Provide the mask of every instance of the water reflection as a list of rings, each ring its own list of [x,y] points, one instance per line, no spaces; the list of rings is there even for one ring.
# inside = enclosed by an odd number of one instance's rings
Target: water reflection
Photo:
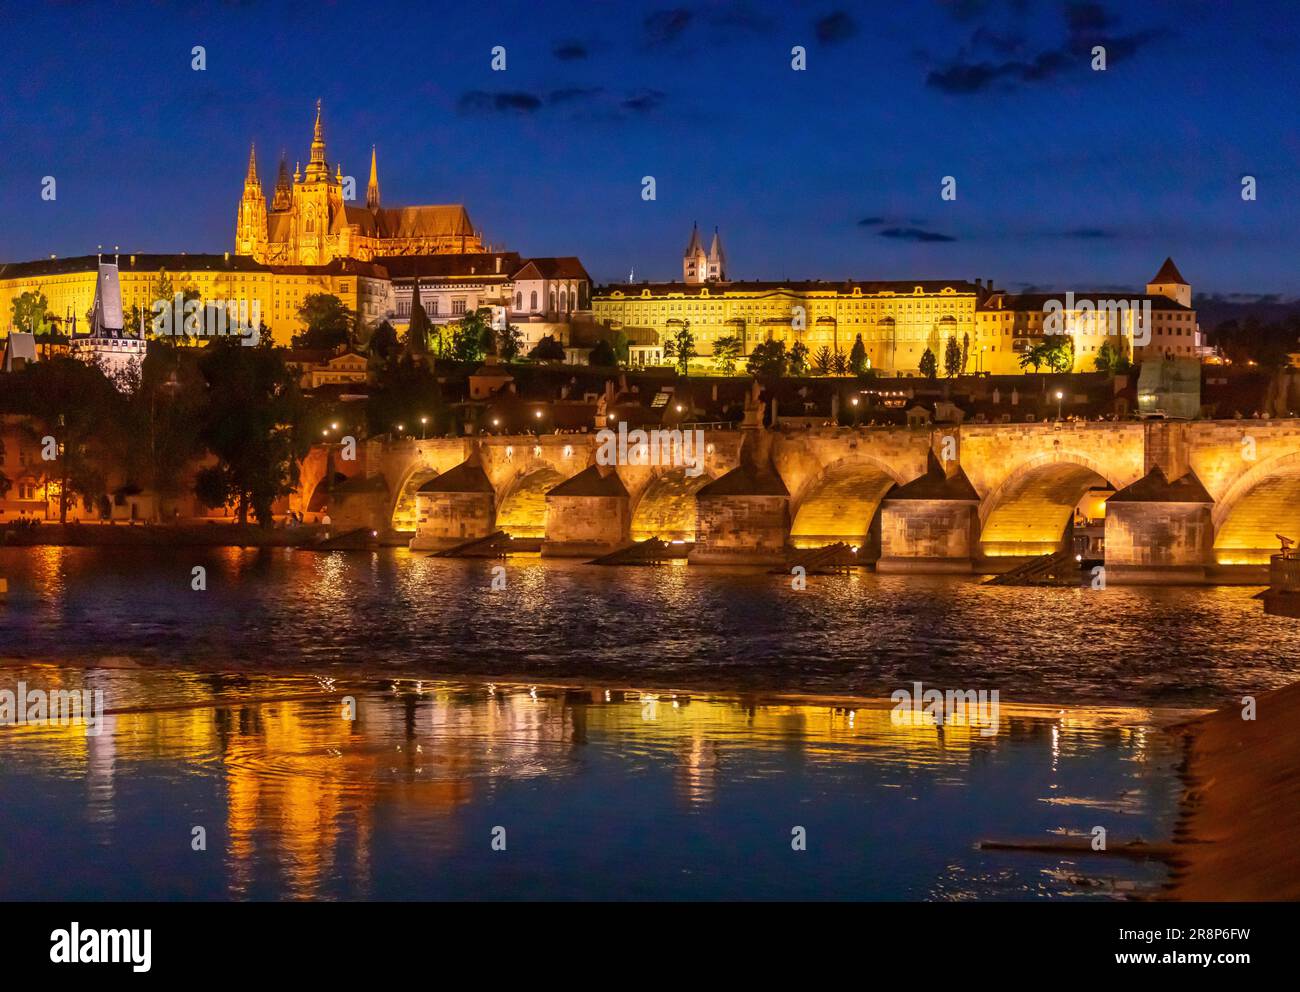
[[[533,558],[509,560],[507,589],[491,590],[493,562],[432,559],[395,550],[372,554],[312,554],[283,549],[188,549],[2,548],[0,570],[11,586],[7,603],[0,603],[0,659],[97,663],[119,656],[147,666],[264,671],[269,668],[351,675],[359,672],[427,676],[640,683],[729,691],[797,691],[878,695],[916,679],[948,686],[1000,689],[1004,696],[1057,704],[1212,706],[1300,679],[1300,648],[1291,619],[1266,616],[1249,588],[1182,588],[1034,589],[982,586],[972,579],[867,574],[815,577],[803,593],[761,570],[690,568],[680,561],[662,568],[609,569]],[[193,566],[208,568],[207,592],[190,590]]]
[[[88,738],[80,727],[0,728],[0,896],[7,898],[831,898],[953,899],[1115,896],[1161,879],[1157,866],[977,851],[981,838],[1082,836],[1100,823],[1115,837],[1167,835],[1176,803],[1175,749],[1155,725],[1178,714],[1116,709],[1052,711],[1004,705],[996,729],[892,723],[888,703],[701,696],[675,692],[405,680],[372,681],[24,666],[0,669],[0,684],[103,688],[110,714],[104,734]],[[808,851],[791,851],[794,826],[807,829]],[[506,828],[507,850],[490,849],[494,827]],[[207,851],[191,850],[194,827],[206,829]],[[356,700],[355,720],[343,718],[349,697]]]

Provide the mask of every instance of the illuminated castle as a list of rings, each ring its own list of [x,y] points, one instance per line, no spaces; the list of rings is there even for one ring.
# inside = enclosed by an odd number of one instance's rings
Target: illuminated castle
[[[369,261],[379,256],[483,252],[481,239],[462,204],[381,207],[376,153],[373,149],[365,206],[345,201],[344,192],[352,184],[337,164],[332,177],[326,156],[319,100],[309,161],[304,173],[296,166],[291,180],[283,158],[269,209],[256,170],[255,149],[251,151],[243,194],[238,207],[235,253],[252,257],[259,262],[286,265],[323,265],[339,257]]]

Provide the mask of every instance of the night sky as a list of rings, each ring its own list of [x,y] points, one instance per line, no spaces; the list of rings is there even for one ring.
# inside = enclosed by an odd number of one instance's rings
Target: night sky
[[[676,278],[692,222],[722,231],[733,278],[993,278],[1003,287],[1140,287],[1171,254],[1198,293],[1298,295],[1300,12],[1292,3],[1035,3],[1010,0],[911,0],[878,4],[706,2],[688,6],[636,2],[416,4],[368,3],[231,3],[193,12],[183,3],[7,5],[5,54],[0,66],[0,261],[89,253],[100,243],[127,251],[229,251],[250,141],[257,142],[260,175],[269,193],[280,151],[306,161],[315,99],[323,98],[328,156],[365,188],[371,142],[377,143],[385,204],[463,202],[491,242],[527,255],[578,255],[597,281]],[[1092,44],[1108,47],[1108,71],[1089,69]],[[1241,176],[1257,177],[1258,201],[1242,202]],[[807,47],[808,71],[791,71],[793,45]],[[193,45],[206,45],[207,71],[190,69]],[[507,71],[489,68],[494,45],[507,48]],[[957,201],[940,200],[945,175],[957,177]],[[644,175],[657,178],[657,201],[640,198]],[[57,201],[39,196],[45,175],[57,177]]]

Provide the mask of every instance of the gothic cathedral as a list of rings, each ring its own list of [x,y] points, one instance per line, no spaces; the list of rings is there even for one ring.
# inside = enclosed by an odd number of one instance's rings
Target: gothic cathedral
[[[339,165],[332,177],[326,157],[319,100],[309,162],[304,173],[296,166],[291,180],[283,157],[269,210],[257,173],[255,149],[251,150],[243,194],[238,210],[235,254],[250,256],[261,263],[291,265],[322,265],[341,257],[368,261],[385,256],[482,252],[484,246],[463,205],[428,205],[405,207],[381,207],[376,154],[373,148],[365,206],[344,200],[346,182]]]

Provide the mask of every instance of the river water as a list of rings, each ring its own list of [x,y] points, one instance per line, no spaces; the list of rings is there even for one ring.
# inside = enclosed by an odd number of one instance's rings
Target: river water
[[[765,572],[693,568],[604,568],[543,560],[446,561],[393,552],[324,555],[290,551],[44,549],[0,549],[10,594],[0,608],[0,688],[100,689],[108,712],[97,735],[78,725],[0,726],[0,898],[323,899],[534,898],[802,898],[933,899],[1124,898],[1161,884],[1161,865],[1082,855],[983,851],[979,840],[1089,840],[1101,826],[1113,842],[1168,839],[1178,809],[1180,739],[1162,729],[1188,712],[1295,680],[1300,641],[1289,621],[1264,616],[1248,589],[1030,589],[983,586],[972,580],[854,576],[811,577],[803,592]],[[887,695],[916,681],[941,688],[998,690],[1002,706],[987,727],[893,717]],[[204,567],[205,589],[195,590],[194,566]]]

